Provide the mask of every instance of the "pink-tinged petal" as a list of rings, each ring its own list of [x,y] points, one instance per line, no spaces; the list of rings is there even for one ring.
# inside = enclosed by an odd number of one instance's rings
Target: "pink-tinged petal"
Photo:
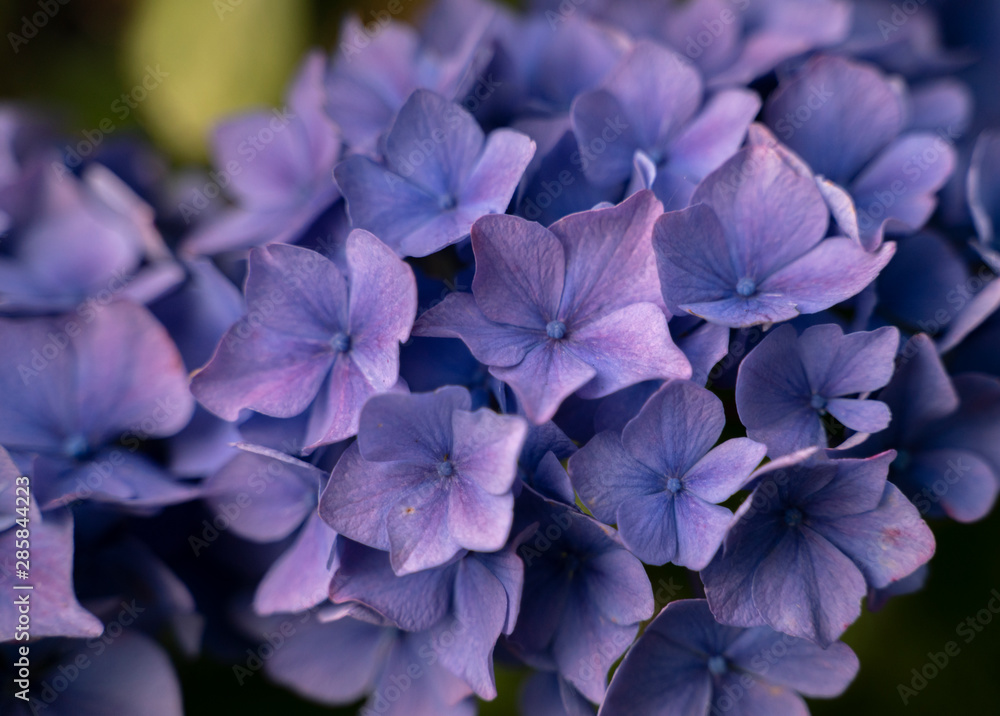
[[[874,433],[885,429],[890,423],[892,416],[888,406],[880,401],[837,398],[827,402],[826,410],[843,425],[853,430],[864,433]]]
[[[705,203],[714,211],[725,233],[732,268],[737,279],[748,277],[759,283],[768,276],[801,256],[817,245],[825,235],[830,215],[811,175],[799,173],[777,150],[760,144],[742,150],[706,178],[692,197],[692,204]]]
[[[565,342],[551,340],[529,351],[520,364],[510,367],[491,366],[489,373],[510,385],[530,421],[537,425],[550,420],[563,400],[590,381],[596,374],[596,370],[574,354]]]
[[[566,266],[566,256],[562,245],[554,234],[534,222],[508,215],[483,216],[472,228],[472,244],[476,259],[476,270],[472,288],[480,309],[491,321],[543,331],[548,322],[558,318]]]
[[[507,541],[513,521],[513,511],[514,499],[510,492],[499,495],[491,495],[478,485],[470,480],[459,479],[452,484],[448,493],[447,510],[447,525],[449,538],[464,549],[482,552],[493,552],[502,548]]]
[[[647,564],[662,565],[676,560],[678,548],[680,526],[675,515],[675,507],[676,501],[671,493],[663,491],[656,493],[627,498],[621,502],[617,511],[616,521],[623,542],[633,554]]]
[[[647,401],[638,415],[627,424],[622,434],[622,444],[630,455],[653,471],[669,477],[681,477],[707,453],[718,439],[725,424],[722,402],[710,392],[686,381],[669,381]]]
[[[506,209],[523,175],[535,152],[535,143],[527,136],[519,132],[507,129],[497,129],[488,136],[486,143],[458,198],[460,205],[475,209],[479,216],[490,214],[502,214]]]
[[[723,227],[714,211],[705,204],[697,204],[684,210],[665,214],[657,220],[653,240],[660,283],[664,300],[668,309],[677,316],[683,313],[682,304],[705,303],[717,301],[733,296],[740,277],[736,273]]]
[[[465,293],[450,293],[438,304],[421,315],[413,329],[413,336],[453,337],[463,340],[477,360],[487,365],[501,367],[515,366],[523,360],[526,354],[544,339],[544,333],[525,330],[492,322],[482,312],[473,296]]]
[[[308,449],[341,441],[357,434],[359,428],[360,412],[370,397],[382,393],[373,387],[354,361],[346,355],[339,354],[320,388],[309,412],[304,443]]]
[[[746,136],[748,127],[761,108],[761,99],[754,91],[739,89],[726,89],[716,94],[709,100],[696,118],[672,141],[669,153],[669,166],[671,170],[689,177],[696,183],[720,166],[739,150]]]
[[[659,307],[648,303],[638,303],[615,311],[576,329],[571,327],[566,341],[568,350],[595,370],[595,375],[592,380],[580,388],[579,393],[582,398],[599,398],[645,380],[674,378],[683,380],[691,377],[691,367],[686,357],[673,343],[665,316]]]
[[[862,574],[850,559],[823,537],[804,527],[798,534],[790,533],[776,544],[759,565],[753,577],[753,601],[760,613],[774,629],[827,646],[837,639],[860,615],[860,601],[868,592]]]
[[[210,362],[195,375],[191,389],[206,407],[227,420],[235,420],[244,407],[278,417],[290,417],[302,412],[314,398],[336,356],[328,340],[347,327],[348,301],[346,281],[335,264],[318,253],[304,248],[275,244],[251,251],[246,289],[248,314],[227,331]]]
[[[43,517],[32,499],[28,516],[31,534],[30,580],[16,580],[16,526],[0,534],[0,545],[4,550],[0,563],[0,585],[9,596],[0,606],[0,639],[14,643],[17,632],[19,610],[15,603],[20,593],[28,596],[30,607],[30,633],[33,638],[59,636],[86,638],[99,636],[104,630],[100,620],[81,606],[75,596],[73,584],[73,519],[68,511],[49,512]],[[13,591],[13,586],[18,585],[34,585],[34,590]],[[14,489],[12,485],[5,496],[14,501]]]
[[[467,389],[456,386],[445,386],[432,393],[379,395],[369,400],[362,411],[358,443],[361,453],[367,461],[410,461],[432,463],[440,462],[451,452],[453,445],[452,417],[455,410],[468,411],[471,407],[471,397]]]
[[[362,458],[356,441],[344,452],[333,471],[327,486],[320,497],[319,512],[323,519],[340,534],[377,549],[388,550],[390,546],[389,538],[385,527],[388,514],[400,497],[418,488],[424,481],[425,476],[411,465],[403,463],[387,463],[369,462]]]
[[[927,525],[921,518],[916,508],[893,484],[886,484],[880,504],[873,511],[840,519],[834,522],[817,526],[817,531],[855,562],[862,571],[870,588],[881,589],[912,573],[932,557],[935,550],[935,538]]]
[[[660,303],[662,299],[657,277],[651,237],[654,223],[662,213],[662,205],[650,191],[640,191],[616,206],[572,214],[552,224],[549,229],[560,241],[565,251],[566,274],[559,317],[569,322],[586,320],[640,302]]]
[[[292,546],[276,560],[262,579],[256,591],[253,604],[255,612],[264,616],[276,613],[297,613],[313,608],[328,598],[331,578],[336,571],[337,563],[332,557],[337,535],[315,511],[307,520]]]
[[[762,293],[774,292],[785,296],[795,303],[796,308],[803,313],[816,313],[858,294],[874,280],[892,257],[895,251],[895,244],[890,242],[882,245],[878,252],[870,253],[848,238],[831,238],[822,242],[815,248],[770,276],[759,286]]]
[[[450,459],[461,476],[473,482],[491,495],[502,495],[509,492],[517,476],[517,462],[527,435],[528,425],[524,419],[515,415],[501,415],[484,408],[473,412],[457,409],[452,415],[452,427],[454,438]]]
[[[718,504],[729,498],[747,483],[750,475],[763,459],[768,449],[765,445],[747,438],[736,438],[725,441],[710,451],[689,469],[683,479],[684,488],[707,502]]]
[[[903,129],[905,111],[901,95],[888,79],[873,67],[834,56],[818,56],[807,63],[800,73],[782,83],[767,101],[764,112],[767,123],[782,141],[805,159],[816,173],[840,184],[846,184],[884,147]]]
[[[446,491],[429,483],[426,487],[413,491],[390,508],[385,519],[385,526],[389,539],[390,560],[394,571],[399,577],[445,564],[463,549],[453,535],[449,517],[451,512],[451,494],[455,490]]]
[[[350,277],[349,332],[351,339],[350,358],[376,390],[385,392],[395,384],[399,376],[399,344],[409,337],[411,327],[416,316],[417,292],[413,271],[384,244],[371,234],[362,230],[355,230],[347,237],[346,256]]]

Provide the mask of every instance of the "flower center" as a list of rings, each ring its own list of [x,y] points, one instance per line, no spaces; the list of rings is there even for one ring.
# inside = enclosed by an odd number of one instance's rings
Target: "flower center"
[[[557,340],[564,338],[566,331],[566,326],[562,321],[554,320],[548,323],[546,327],[546,332],[549,338]]]
[[[454,464],[449,460],[446,459],[438,464],[437,469],[438,475],[443,478],[451,477],[454,473]]]
[[[797,527],[803,522],[803,515],[800,509],[792,507],[794,508],[789,508],[785,511],[784,520],[787,526],[792,527]]]
[[[670,477],[667,481],[666,487],[668,491],[672,493],[676,493],[680,491],[681,487],[681,482],[679,478],[675,477]]]
[[[724,674],[728,671],[728,666],[725,657],[718,655],[714,655],[708,659],[707,667],[710,672],[716,676],[720,676]]]
[[[344,353],[350,350],[351,346],[351,340],[350,336],[343,332],[338,332],[330,339],[329,343],[334,350],[339,353]]]
[[[756,283],[753,278],[745,277],[737,281],[736,290],[737,294],[743,297],[750,297],[757,291]]]
[[[445,211],[450,210],[455,208],[457,204],[457,200],[455,196],[449,193],[439,197],[439,208]]]
[[[813,394],[810,399],[810,406],[815,410],[823,414],[826,412],[827,400],[824,396],[817,394]]]

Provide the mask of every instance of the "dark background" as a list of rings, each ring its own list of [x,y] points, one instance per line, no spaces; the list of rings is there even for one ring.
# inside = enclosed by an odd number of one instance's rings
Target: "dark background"
[[[316,0],[121,0],[69,0],[15,54],[7,33],[21,34],[22,17],[39,11],[38,0],[1,0],[0,7],[0,98],[24,100],[57,113],[69,140],[75,143],[109,117],[115,125],[110,137],[145,133],[177,167],[204,162],[207,131],[219,117],[246,107],[279,104],[286,83],[303,52],[311,46],[334,47],[339,19],[352,8],[366,12],[384,6],[384,2],[335,2]],[[975,525],[933,523],[939,546],[925,591],[894,600],[879,614],[866,614],[845,635],[863,664],[858,678],[844,696],[832,702],[812,701],[813,714],[901,714],[920,715],[1000,713],[1000,614],[967,644],[955,627],[987,607],[993,589],[1000,590],[1000,519],[995,514]],[[192,663],[177,658],[188,716],[227,714],[311,714],[354,713],[356,709],[337,711],[306,704],[257,673],[241,687],[235,682],[230,665],[204,660]],[[957,642],[961,652],[905,706],[896,690],[929,662],[928,652],[942,652],[949,641]],[[159,66],[169,76],[124,120],[112,109],[114,101],[141,81],[147,66]],[[499,700],[482,706],[483,715],[514,714],[520,673],[498,670]],[[403,16],[414,16],[422,2],[412,1]]]

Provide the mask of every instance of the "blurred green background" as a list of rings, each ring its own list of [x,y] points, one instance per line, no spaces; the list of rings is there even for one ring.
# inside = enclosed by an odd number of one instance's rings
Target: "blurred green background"
[[[23,17],[40,12],[39,0],[1,0],[0,23],[5,41],[0,50],[0,97],[21,99],[58,113],[70,139],[110,118],[116,132],[143,131],[178,165],[205,161],[207,131],[218,118],[243,108],[280,103],[285,84],[305,49],[313,46],[332,47],[336,40],[338,24],[345,12],[378,10],[384,2],[344,2],[313,0],[69,0],[67,4],[46,0],[46,6],[59,8],[31,38],[23,29]],[[967,644],[955,628],[987,606],[993,589],[1000,589],[1000,519],[995,515],[976,525],[934,524],[938,547],[928,586],[922,593],[895,600],[879,615],[867,614],[847,632],[846,641],[859,653],[862,670],[848,692],[837,701],[812,703],[813,714],[898,714],[923,715],[1000,713],[1000,614]],[[228,664],[178,662],[189,716],[228,714],[307,714],[354,713],[355,709],[331,711],[301,701],[257,675],[238,687]],[[904,706],[897,689],[928,663],[928,652],[942,652],[949,641],[956,641],[961,652]],[[520,673],[499,671],[500,698],[480,709],[484,716],[514,714]],[[131,109],[123,111],[122,94],[129,95],[158,66],[162,81]],[[409,15],[419,11],[420,2],[405,3]]]

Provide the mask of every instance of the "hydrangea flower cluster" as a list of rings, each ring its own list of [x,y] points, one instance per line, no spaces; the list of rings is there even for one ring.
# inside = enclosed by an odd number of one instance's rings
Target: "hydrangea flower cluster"
[[[186,179],[164,176],[148,147],[106,148],[73,170],[30,109],[0,106],[0,591],[17,582],[13,558],[30,524],[32,603],[30,634],[37,686],[74,663],[80,676],[61,688],[0,695],[2,713],[181,715],[181,687],[160,637],[182,654],[230,662],[237,681],[268,678],[307,699],[385,716],[470,716],[498,693],[495,663],[522,673],[524,715],[808,714],[805,698],[836,698],[854,680],[860,662],[841,637],[869,606],[922,587],[936,543],[926,520],[976,521],[990,513],[1000,488],[1000,135],[972,115],[976,88],[947,75],[961,60],[937,41],[931,8],[877,39],[894,12],[888,0],[535,1],[525,13],[483,0],[439,0],[421,25],[347,20],[332,52],[311,52],[291,83],[276,140],[249,158],[239,147],[275,118],[267,109],[223,121],[212,136],[213,165],[232,174],[225,196],[193,218],[185,210]],[[18,658],[18,613],[0,601],[0,664]],[[650,574],[683,575],[687,599],[653,590]],[[31,500],[19,511],[14,494],[29,482]]]

